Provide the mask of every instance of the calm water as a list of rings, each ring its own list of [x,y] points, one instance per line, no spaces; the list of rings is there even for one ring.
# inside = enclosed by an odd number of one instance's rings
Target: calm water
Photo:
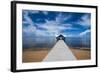
[[[43,37],[36,37],[32,38],[34,37],[30,38],[32,37],[28,38],[24,38],[23,36],[23,48],[52,48],[56,43],[57,42],[55,37],[45,37],[41,36]],[[70,47],[85,47],[90,48],[91,44],[89,43],[91,42],[90,37],[66,37],[65,39],[65,43]]]

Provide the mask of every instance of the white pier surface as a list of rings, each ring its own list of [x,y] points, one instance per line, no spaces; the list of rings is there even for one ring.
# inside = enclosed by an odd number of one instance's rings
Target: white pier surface
[[[64,44],[66,43],[62,40],[59,40],[51,50],[43,60],[43,62],[46,61],[63,61],[72,60],[76,60],[76,58],[71,51],[67,45],[68,44]]]

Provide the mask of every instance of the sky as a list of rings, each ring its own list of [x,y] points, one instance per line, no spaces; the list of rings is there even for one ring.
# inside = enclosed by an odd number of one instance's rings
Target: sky
[[[48,46],[46,47],[51,47],[55,44],[56,40],[56,37],[60,35],[61,33],[65,38],[66,36],[66,41],[65,43],[70,45],[71,46],[86,46],[90,47],[91,31],[91,14],[89,13],[85,13],[69,12],[63,12],[49,11],[45,11],[29,10],[23,10],[22,13],[22,30],[23,42],[23,46],[25,47],[29,46],[27,47],[43,47]]]
[[[30,34],[34,35],[35,36],[56,36],[60,34],[67,36],[71,36],[82,35],[84,33],[90,32],[91,24],[91,14],[89,13],[83,13],[67,12],[59,12],[49,11],[45,11],[29,10],[23,10],[22,12],[23,18],[22,22],[23,26],[23,32],[27,34],[27,35]]]

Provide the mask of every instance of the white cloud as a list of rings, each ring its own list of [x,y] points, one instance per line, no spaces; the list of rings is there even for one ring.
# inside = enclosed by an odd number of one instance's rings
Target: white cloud
[[[46,23],[44,24],[49,25],[58,25],[60,23],[55,21],[56,20],[49,20],[45,19]]]
[[[46,11],[42,11],[42,13],[45,13],[43,14],[48,15],[48,12]]]
[[[37,29],[35,32],[35,35],[38,36],[50,36],[51,35],[48,31],[40,30]]]
[[[28,22],[26,21],[21,22],[24,24],[28,24]]]
[[[27,27],[23,28],[24,33],[25,32],[29,32],[27,33],[31,32],[34,32],[36,30],[36,26],[35,28],[34,23],[28,15],[28,12],[26,10],[24,13],[25,22],[24,20],[23,23],[28,23],[30,25]]]
[[[28,12],[26,11],[24,15],[24,17],[27,23],[30,23],[28,24],[33,25],[34,24],[30,17],[28,16]]]
[[[24,16],[24,17],[26,21],[24,22],[23,20],[23,23],[26,23],[31,24],[26,28],[24,29],[25,33],[26,31],[29,32],[33,32],[37,30],[36,27],[33,25],[39,25],[37,26],[45,29],[46,29],[49,34],[50,32],[54,34],[56,33],[60,33],[62,31],[60,30],[69,29],[73,29],[71,27],[73,26],[70,24],[62,24],[61,21],[62,21],[69,18],[70,17],[65,17],[61,14],[63,13],[59,13],[55,20],[49,20],[45,19],[46,23],[40,24],[42,25],[34,24],[34,23],[28,15],[28,14],[27,10],[26,12],[23,13],[25,13]],[[34,13],[38,13],[38,11],[30,11]],[[48,12],[44,11],[43,12],[44,14],[48,14]],[[66,29],[66,27],[67,27],[67,28]],[[42,31],[42,30],[41,29],[41,31]],[[37,32],[38,32],[39,31],[37,31]]]
[[[64,25],[62,26],[68,27],[72,27],[72,24],[66,23],[61,25]]]
[[[52,20],[52,21],[48,21],[47,19],[45,24],[45,23],[41,25],[39,27],[46,29],[47,31],[52,33],[55,34],[55,33],[57,34],[57,33],[60,33],[62,30],[65,30],[66,28],[65,26],[63,26],[63,24],[62,25],[58,25],[58,22]],[[65,25],[65,24],[64,25]]]
[[[56,18],[56,22],[60,22],[62,17],[62,13],[59,13],[57,17]]]
[[[27,23],[30,24],[30,25],[24,28],[23,29],[24,32],[29,33],[33,33],[37,35],[38,36],[42,36],[51,35],[60,34],[62,30],[79,30],[77,28],[73,28],[72,25],[73,24],[66,24],[68,23],[62,24],[61,22],[70,18],[72,16],[70,15],[66,17],[61,14],[63,13],[59,13],[59,14],[56,18],[55,20],[49,20],[45,19],[46,22],[45,23],[41,23],[37,24],[39,23],[34,23],[30,17],[28,16],[28,12],[26,11],[24,15],[25,21],[23,21],[23,23]],[[47,30],[42,30],[37,28],[37,27],[34,26],[37,25],[38,27],[46,29]],[[81,20],[86,21],[86,18],[88,17],[85,16],[81,18],[83,19]],[[49,12],[45,12],[45,11],[42,13],[46,14]],[[34,11],[32,12],[37,13],[39,12],[34,12]],[[73,35],[68,35],[71,36]]]
[[[45,35],[47,33],[45,31],[41,30],[36,30],[35,34],[38,36]]]
[[[71,34],[61,33],[64,37],[78,37],[75,35]],[[59,34],[55,34],[56,37],[60,35],[60,33]]]
[[[60,12],[56,18],[56,22],[60,23],[64,21],[69,19],[71,16],[72,15],[67,15],[65,16],[61,13]]]
[[[90,19],[88,14],[86,14],[80,18],[82,19],[78,21],[79,24],[85,26],[90,26],[91,22],[91,19]]]
[[[56,35],[54,34],[59,34],[63,31],[61,30],[73,30],[71,29],[77,30],[77,28],[73,28],[72,25],[73,24],[66,24],[68,23],[64,24],[60,23],[55,20],[49,20],[45,19],[46,23],[39,25],[40,29],[41,28],[47,29],[45,30],[50,33]],[[60,16],[60,15],[59,14],[59,16]]]
[[[39,13],[39,11],[37,10],[31,10],[30,12],[34,14],[37,13]]]
[[[30,25],[27,27],[23,28],[23,32],[28,33],[33,33],[37,30],[36,29],[34,26]]]
[[[80,33],[79,35],[82,36],[86,34],[91,32],[89,28],[88,30],[86,30]]]

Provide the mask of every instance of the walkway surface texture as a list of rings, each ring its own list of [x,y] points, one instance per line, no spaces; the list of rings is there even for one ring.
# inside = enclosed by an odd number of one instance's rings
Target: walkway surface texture
[[[71,51],[67,45],[63,40],[59,40],[51,50],[43,60],[44,61],[61,61],[72,60],[76,60],[76,58]]]

